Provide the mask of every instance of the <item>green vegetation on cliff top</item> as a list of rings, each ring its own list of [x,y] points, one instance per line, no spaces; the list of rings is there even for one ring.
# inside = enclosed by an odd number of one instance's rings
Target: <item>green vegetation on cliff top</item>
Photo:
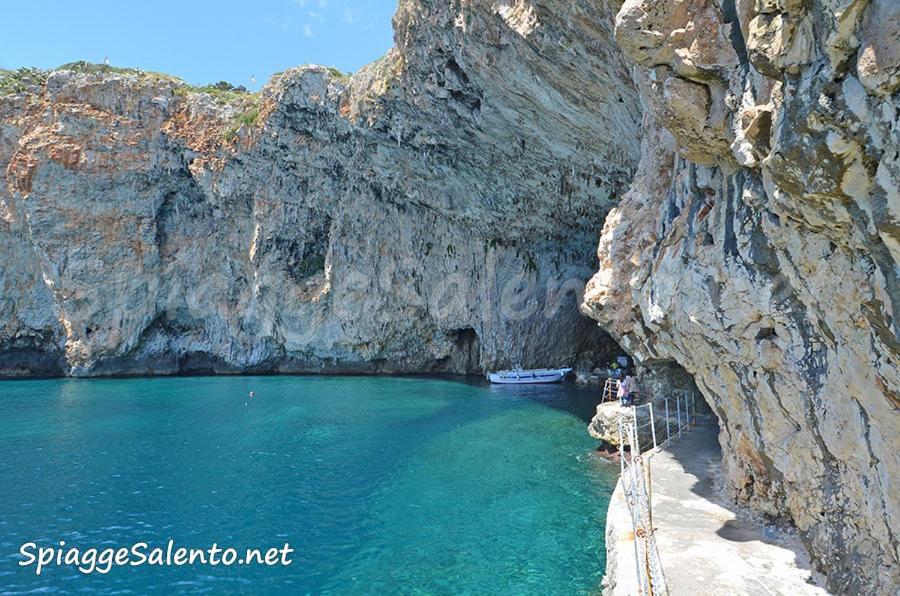
[[[225,139],[229,141],[236,137],[239,129],[244,125],[251,126],[256,123],[259,113],[258,107],[253,107],[237,115],[232,124],[227,130],[225,134]]]
[[[241,86],[235,86],[223,81],[212,85],[194,86],[175,76],[141,69],[90,63],[85,61],[77,61],[47,70],[25,67],[14,70],[0,69],[0,96],[26,92],[39,92],[45,85],[50,74],[59,71],[70,71],[91,74],[119,74],[136,76],[148,81],[169,81],[176,84],[175,93],[181,95],[196,93],[205,93],[210,95],[220,104],[230,104],[242,102],[249,99],[255,102],[256,94]]]
[[[259,113],[259,94],[251,92],[245,88],[222,81],[214,84],[202,86],[193,86],[176,77],[165,74],[133,68],[118,67],[105,64],[95,64],[82,61],[78,61],[47,70],[25,67],[14,70],[0,69],[0,97],[20,93],[40,93],[45,86],[49,75],[58,71],[69,71],[91,74],[119,74],[136,76],[148,81],[169,81],[176,85],[173,92],[177,95],[184,96],[200,93],[210,95],[219,105],[232,105],[242,110],[234,117],[234,121],[225,134],[227,140],[233,139],[242,126],[251,126],[256,123]],[[346,76],[335,70],[341,76]]]
[[[34,68],[21,68],[16,70],[6,70],[0,69],[0,96],[38,90],[44,86],[49,72]]]
[[[209,95],[222,105],[242,103],[249,99],[256,102],[259,95],[241,86],[236,86],[224,81],[201,86],[191,85],[178,77],[162,73],[127,67],[119,67],[106,64],[99,64],[82,61],[76,61],[47,70],[30,67],[24,67],[14,70],[0,69],[0,96],[26,92],[39,92],[45,85],[50,74],[59,71],[70,71],[91,74],[119,74],[136,76],[148,81],[169,81],[176,84],[175,93],[179,95],[187,95],[195,93],[204,93]],[[326,67],[330,75],[337,80],[346,80],[352,75],[333,67]]]
[[[175,95],[187,95],[197,93],[204,93],[212,96],[216,102],[224,105],[244,102],[249,99],[255,103],[258,99],[258,93],[253,93],[242,86],[235,86],[223,81],[214,84],[202,86],[193,86],[184,82],[179,80],[180,84],[175,88]]]
[[[234,106],[242,110],[235,116],[232,124],[225,133],[226,139],[230,140],[234,138],[241,127],[254,125],[258,119],[260,94],[250,91],[242,86],[236,86],[224,81],[213,84],[198,86],[192,85],[175,76],[140,69],[77,61],[48,70],[26,67],[15,70],[0,69],[0,97],[24,92],[39,93],[45,87],[48,78],[53,72],[64,71],[92,74],[118,74],[135,76],[148,81],[167,81],[175,84],[174,94],[181,96],[196,94],[208,94],[217,104]],[[337,80],[347,80],[351,75],[333,67],[327,67],[329,74]]]

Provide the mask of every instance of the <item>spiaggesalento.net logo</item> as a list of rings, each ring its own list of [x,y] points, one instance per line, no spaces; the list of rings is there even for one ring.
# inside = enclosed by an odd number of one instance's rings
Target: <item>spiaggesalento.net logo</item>
[[[272,547],[267,549],[222,547],[215,543],[206,548],[177,547],[172,539],[163,547],[151,547],[148,543],[139,542],[128,547],[82,548],[67,545],[62,540],[55,546],[39,546],[34,542],[23,543],[18,550],[23,559],[17,563],[23,567],[34,566],[35,575],[40,575],[45,568],[52,566],[74,566],[83,574],[97,573],[106,574],[114,567],[135,567],[144,565],[161,566],[205,565],[216,566],[249,565],[286,566],[293,563],[289,556],[295,550],[287,543],[280,547]]]

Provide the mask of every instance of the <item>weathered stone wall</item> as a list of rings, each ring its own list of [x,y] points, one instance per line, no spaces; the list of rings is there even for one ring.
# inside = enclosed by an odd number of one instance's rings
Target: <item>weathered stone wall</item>
[[[44,87],[0,99],[0,374],[113,374],[212,371],[474,372],[502,364],[545,365],[601,360],[611,340],[578,310],[578,290],[593,270],[591,254],[606,211],[624,192],[637,163],[640,114],[636,92],[612,35],[613,10],[591,3],[403,1],[395,18],[396,47],[380,60],[347,79],[313,66],[276,75],[262,93],[255,122],[240,124],[252,101],[194,92],[169,79],[147,74],[54,72]]]
[[[642,157],[628,195],[606,220],[599,247],[600,269],[588,286],[584,307],[640,361],[674,360],[691,373],[719,419],[727,477],[736,497],[759,511],[795,523],[835,593],[893,594],[900,585],[898,534],[900,530],[900,387],[897,260],[900,255],[900,121],[899,4],[890,0],[687,0],[680,2],[626,0],[616,18],[616,38],[634,64],[644,109]]]
[[[682,367],[673,361],[645,361],[637,365],[637,382],[638,390],[644,400],[653,400],[657,406],[664,407],[663,398],[673,399],[676,395],[680,398],[684,397],[685,392],[692,394],[696,393],[697,402],[696,406],[700,408],[701,412],[709,413],[701,397],[697,391],[697,387],[691,375]]]

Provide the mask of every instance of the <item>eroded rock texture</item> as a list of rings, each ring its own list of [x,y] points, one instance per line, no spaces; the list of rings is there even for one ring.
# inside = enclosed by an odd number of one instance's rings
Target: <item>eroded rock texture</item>
[[[720,420],[727,476],[736,496],[758,510],[796,523],[834,592],[884,594],[898,590],[898,534],[900,530],[900,377],[898,332],[900,233],[900,100],[899,96],[900,5],[892,0],[684,0],[680,1],[626,0],[616,18],[615,37],[634,64],[644,110],[640,169],[623,201],[607,218],[599,246],[600,269],[588,286],[584,308],[642,362],[675,361],[690,372]]]
[[[626,189],[637,162],[640,112],[637,95],[612,33],[614,11],[588,2],[567,3],[403,1],[395,18],[396,47],[381,60],[347,79],[313,66],[277,75],[263,91],[255,118],[243,100],[220,102],[214,95],[192,92],[165,78],[129,74],[53,72],[44,88],[0,99],[0,373],[88,375],[193,371],[476,371],[499,364],[548,365],[601,355],[610,341],[578,308],[577,290],[593,269],[592,251],[606,211]]]

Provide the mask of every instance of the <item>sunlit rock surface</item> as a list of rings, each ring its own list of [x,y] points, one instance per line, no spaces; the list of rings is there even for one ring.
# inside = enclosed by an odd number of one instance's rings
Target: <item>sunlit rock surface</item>
[[[610,340],[578,309],[579,290],[593,269],[592,252],[607,209],[624,193],[638,160],[640,108],[628,70],[612,37],[614,8],[577,3],[402,2],[394,20],[396,45],[385,57],[349,78],[320,67],[298,68],[273,77],[259,99],[199,93],[151,74],[54,72],[43,87],[0,98],[0,370],[4,375],[65,374],[81,375],[210,371],[475,372],[498,365],[551,365],[605,360]]]
[[[584,309],[641,361],[675,361],[689,371],[719,419],[727,479],[736,497],[759,511],[794,522],[836,593],[888,594],[899,589],[898,538],[900,531],[900,388],[897,261],[900,254],[900,101],[897,94],[900,19],[896,2],[772,0],[654,2],[650,0],[626,0],[616,18],[616,38],[633,61],[644,109],[640,167],[627,194],[606,220],[599,247],[600,268],[587,288]]]

